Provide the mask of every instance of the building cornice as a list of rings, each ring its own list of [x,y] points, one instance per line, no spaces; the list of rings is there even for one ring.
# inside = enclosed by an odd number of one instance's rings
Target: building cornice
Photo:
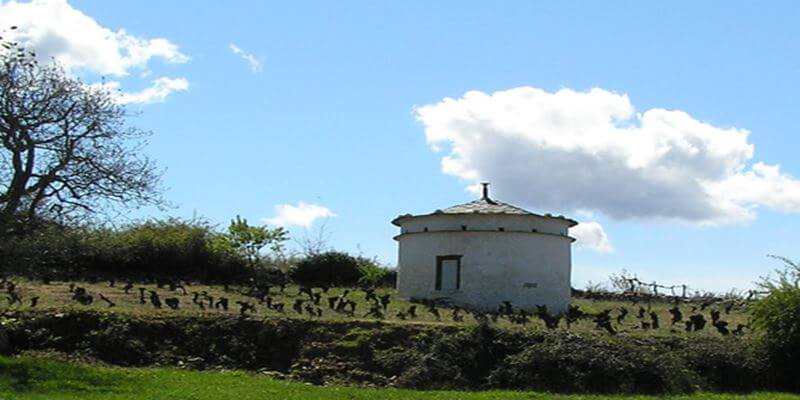
[[[573,243],[576,239],[570,236],[544,232],[539,232],[516,230],[505,230],[501,231],[497,230],[479,229],[475,230],[445,230],[409,232],[402,233],[393,237],[394,240],[399,240],[401,237],[410,235],[427,234],[452,233],[462,234],[481,233],[508,234],[518,234],[537,235],[541,235],[566,239]]]

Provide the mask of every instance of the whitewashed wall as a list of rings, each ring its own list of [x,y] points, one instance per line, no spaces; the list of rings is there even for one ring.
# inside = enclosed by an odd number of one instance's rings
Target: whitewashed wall
[[[544,303],[552,312],[565,312],[570,300],[571,249],[572,238],[567,236],[568,221],[521,215],[452,215],[444,214],[417,217],[400,220],[402,234],[396,237],[399,243],[398,289],[401,296],[409,298],[448,298],[455,303],[488,310],[496,310],[501,301],[511,301],[514,306],[529,309]],[[461,285],[458,290],[442,291],[435,290],[436,272],[436,256],[461,255]],[[468,228],[462,231],[462,225]]]

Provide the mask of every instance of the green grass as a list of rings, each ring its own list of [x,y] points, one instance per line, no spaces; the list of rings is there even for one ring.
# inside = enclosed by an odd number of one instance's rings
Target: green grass
[[[79,286],[86,288],[96,299],[93,305],[81,305],[72,300],[68,282],[53,282],[47,285],[27,280],[17,280],[24,305],[13,305],[9,309],[30,310],[29,299],[35,296],[41,297],[36,308],[54,311],[88,310],[130,314],[141,316],[198,315],[212,316],[225,314],[238,315],[237,300],[258,302],[241,294],[244,288],[232,287],[226,292],[222,286],[194,285],[187,287],[188,292],[205,292],[217,299],[221,296],[231,299],[229,312],[207,308],[203,310],[193,303],[191,294],[186,295],[150,284],[136,284],[129,294],[123,293],[124,282],[118,282],[111,288],[108,282],[89,283],[77,282]],[[669,309],[673,305],[667,302],[655,302],[650,305],[644,304],[634,305],[629,302],[611,301],[595,301],[577,298],[571,301],[585,312],[595,313],[612,308],[612,316],[615,320],[621,306],[626,307],[630,313],[621,325],[614,323],[615,328],[622,334],[639,335],[699,335],[720,336],[710,324],[701,332],[684,333],[682,323],[671,327]],[[307,313],[299,314],[292,310],[292,305],[297,298],[307,299],[307,295],[299,295],[297,286],[289,286],[282,293],[275,287],[272,294],[275,302],[284,302],[286,311],[282,314],[257,304],[253,318],[296,318],[330,320],[354,320],[328,309],[326,297],[341,295],[345,288],[333,288],[324,294],[319,306],[323,311],[323,317],[310,317]],[[465,315],[464,321],[456,323],[452,319],[452,311],[445,308],[440,309],[441,320],[437,320],[422,306],[417,307],[418,317],[412,320],[401,320],[397,318],[398,311],[407,310],[411,303],[398,297],[394,289],[377,289],[377,295],[391,294],[391,301],[384,321],[398,323],[448,324],[476,324],[471,315]],[[177,297],[180,302],[180,310],[172,310],[164,306],[158,310],[148,304],[139,304],[138,287],[158,292],[162,300],[168,297]],[[660,329],[643,332],[640,328],[640,320],[635,317],[640,305],[651,308],[660,318]],[[731,313],[722,315],[732,329],[739,324],[749,324],[749,314],[738,305]],[[358,303],[356,319],[366,320],[372,317],[364,317],[369,308],[362,291],[351,288],[349,297]],[[588,318],[572,326],[571,330],[575,332],[595,331],[595,324]],[[545,329],[543,322],[533,317],[525,329]],[[100,293],[117,303],[115,307],[109,309],[107,304],[99,300]],[[522,328],[501,318],[497,326],[515,329]],[[714,305],[702,312],[708,320],[710,309],[722,310],[725,305]],[[690,315],[692,306],[683,304],[684,319]],[[566,329],[563,320],[559,329]],[[5,307],[5,301],[0,300],[0,304]],[[648,315],[643,321],[650,320]]]
[[[306,384],[284,381],[237,371],[219,372],[199,372],[158,368],[115,368],[91,366],[78,366],[60,362],[22,357],[18,358],[0,358],[0,399],[93,399],[126,400],[170,399],[217,400],[232,399],[239,400],[262,399],[345,399],[362,400],[423,399],[427,400],[550,399],[577,400],[582,399],[689,399],[701,400],[746,399],[758,400],[776,399],[781,400],[800,399],[800,396],[780,393],[756,393],[745,395],[699,393],[691,395],[658,397],[642,396],[554,395],[545,393],[502,391],[465,392],[455,391],[418,391],[394,389],[379,389],[311,386]]]

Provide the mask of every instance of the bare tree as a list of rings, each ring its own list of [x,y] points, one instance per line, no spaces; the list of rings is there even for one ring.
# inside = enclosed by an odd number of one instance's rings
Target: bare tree
[[[299,248],[302,256],[308,257],[320,254],[331,249],[329,244],[331,236],[331,233],[326,230],[327,222],[323,222],[312,236],[308,231],[304,231],[304,236],[299,238],[295,238],[294,241]]]
[[[103,85],[88,85],[69,75],[55,63],[42,64],[35,62],[34,54],[6,41],[0,57],[0,234],[12,232],[27,223],[42,217],[63,217],[92,215],[106,210],[114,204],[129,207],[163,203],[160,193],[160,176],[152,161],[142,154],[143,138],[149,134],[127,125],[128,110],[117,102],[118,94]]]

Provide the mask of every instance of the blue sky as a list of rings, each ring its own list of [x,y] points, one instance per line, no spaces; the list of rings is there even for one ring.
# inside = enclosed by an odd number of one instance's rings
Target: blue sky
[[[26,15],[15,2],[0,7],[0,21],[53,11],[51,17],[12,22],[47,34],[31,40],[56,56],[71,56],[74,72],[90,82],[105,76],[127,93],[140,93],[128,106],[140,113],[130,123],[153,132],[147,152],[163,167],[167,198],[178,207],[168,213],[185,217],[200,215],[223,227],[236,214],[254,221],[275,217],[278,205],[316,204],[336,215],[317,219],[310,227],[287,226],[296,237],[315,230],[324,222],[334,248],[374,255],[390,265],[396,261],[395,227],[388,222],[399,213],[423,213],[473,199],[469,170],[492,182],[497,197],[539,212],[564,213],[585,222],[596,222],[610,242],[611,253],[584,246],[573,251],[574,286],[600,280],[624,268],[643,278],[713,290],[750,287],[750,282],[778,266],[767,254],[797,257],[796,234],[800,225],[796,176],[800,176],[795,91],[800,87],[799,4],[792,2],[761,4],[750,2],[500,2],[268,2],[46,1]],[[558,110],[568,120],[555,128],[531,128],[542,142],[574,133],[574,120],[608,104],[635,110],[616,126],[638,126],[647,110],[681,111],[710,132],[699,134],[692,123],[678,129],[680,135],[652,129],[653,140],[661,144],[662,134],[695,145],[715,157],[646,173],[640,190],[626,174],[601,176],[608,186],[576,185],[579,177],[598,182],[591,166],[581,164],[588,149],[575,150],[582,139],[575,137],[556,164],[565,166],[560,185],[540,181],[552,165],[542,161],[548,154],[526,137],[523,147],[493,136],[494,130],[481,131],[481,141],[464,143],[463,132],[434,133],[460,126],[456,117],[436,105],[449,97],[458,102],[458,112],[481,113],[464,93],[481,91],[489,104],[518,104],[521,121],[541,111],[525,108],[527,96],[510,96],[514,88],[536,89],[541,102],[556,102],[555,93],[575,93],[588,104],[576,109],[571,102]],[[128,62],[103,57],[104,46],[88,43],[98,38],[82,26],[90,22],[126,38],[164,39],[175,48],[153,45],[154,55]],[[696,211],[711,204],[705,196],[678,190],[738,154],[733,180],[720,180],[723,199],[743,208],[736,212]],[[442,159],[460,145],[473,145],[459,163],[462,172],[442,171]],[[614,198],[627,188],[643,196],[632,215],[623,216],[631,200]],[[781,167],[776,178],[748,175],[757,163]],[[610,151],[625,146],[623,131],[605,137],[600,148]],[[719,150],[715,137],[739,136],[738,153]],[[705,198],[671,213],[671,206],[695,195]],[[231,43],[252,57],[258,68],[231,50]],[[149,209],[131,213],[130,218],[164,215]],[[670,193],[661,209],[652,206],[663,189]],[[672,186],[648,185],[651,172]],[[141,92],[163,77],[161,92]],[[430,104],[431,120],[420,119],[419,108]],[[488,120],[503,124],[502,117],[487,112]],[[630,161],[630,157],[619,159],[597,157],[601,162]],[[516,160],[509,168],[502,167],[505,160]]]

